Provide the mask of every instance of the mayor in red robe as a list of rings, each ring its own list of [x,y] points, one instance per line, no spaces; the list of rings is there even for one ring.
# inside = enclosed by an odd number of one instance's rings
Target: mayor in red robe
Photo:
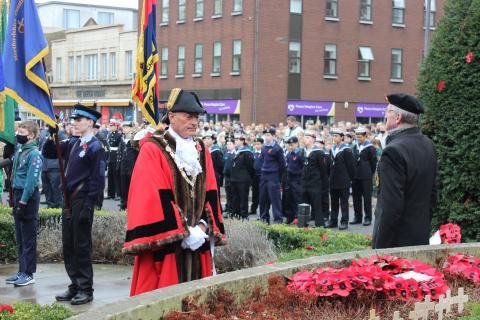
[[[135,255],[135,261],[130,295],[132,296],[179,283],[210,276],[215,272],[211,250],[214,246],[225,244],[225,235],[214,169],[210,153],[201,140],[194,138],[198,124],[198,114],[205,112],[198,98],[193,92],[187,92],[180,89],[173,89],[167,104],[168,112],[164,122],[170,125],[169,130],[157,132],[143,142],[132,176],[128,199],[127,232],[123,250],[124,254]],[[195,238],[198,233],[202,233],[205,237]]]

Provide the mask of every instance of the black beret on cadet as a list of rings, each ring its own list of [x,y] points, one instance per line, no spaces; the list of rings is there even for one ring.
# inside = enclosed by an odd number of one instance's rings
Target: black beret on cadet
[[[298,143],[298,138],[296,137],[291,137],[285,142],[288,144]]]
[[[268,128],[263,131],[263,134],[268,134],[275,135],[276,133],[276,129],[272,127]]]
[[[419,114],[424,113],[424,109],[420,101],[415,97],[411,95],[403,93],[394,93],[386,96],[387,102],[401,109],[415,114]]]

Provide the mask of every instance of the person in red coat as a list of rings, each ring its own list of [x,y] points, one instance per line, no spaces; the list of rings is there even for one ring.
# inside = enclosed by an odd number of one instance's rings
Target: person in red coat
[[[133,172],[128,199],[127,232],[123,250],[124,254],[135,255],[135,261],[130,295],[132,296],[164,287],[213,275],[215,271],[213,256],[214,246],[224,244],[226,240],[212,159],[210,153],[201,140],[196,138],[199,114],[205,112],[196,94],[176,88],[172,90],[167,103],[167,112],[163,121],[170,126],[167,130],[156,132],[143,143]]]

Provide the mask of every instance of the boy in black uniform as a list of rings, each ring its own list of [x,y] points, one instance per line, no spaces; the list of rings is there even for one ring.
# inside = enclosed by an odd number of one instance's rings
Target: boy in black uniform
[[[349,212],[349,207],[348,202],[350,185],[355,173],[355,163],[352,150],[343,142],[344,132],[339,129],[332,129],[333,139],[334,143],[330,152],[330,156],[332,160],[332,164],[330,176],[331,211],[330,219],[326,224],[326,228],[335,228],[338,224],[339,202],[341,207],[341,220],[339,228],[340,230],[344,230],[348,228]]]
[[[287,170],[285,186],[283,195],[284,201],[283,200],[284,208],[284,214],[287,220],[286,223],[289,224],[293,222],[297,215],[298,204],[302,196],[302,174],[304,162],[302,150],[298,148],[298,137],[291,137],[286,141],[287,147],[286,161],[287,163]]]
[[[233,191],[233,213],[239,218],[244,219],[248,219],[248,203],[249,189],[255,172],[253,164],[253,155],[248,145],[244,136],[235,138],[236,154],[233,160],[232,169],[231,180]]]
[[[316,133],[311,130],[306,130],[304,139],[305,143],[304,154],[304,160],[302,180],[302,199],[304,203],[310,204],[312,210],[311,214],[315,221],[315,227],[324,227],[324,217],[322,211],[322,182],[327,174],[327,162],[323,152],[315,145]]]
[[[234,197],[231,181],[232,168],[233,164],[233,160],[235,156],[235,152],[234,139],[230,137],[226,137],[226,151],[224,155],[224,166],[223,173],[226,196],[226,200],[225,211],[229,213],[230,217],[233,217],[233,195]]]
[[[352,192],[354,212],[354,219],[350,224],[358,224],[362,223],[362,196],[364,203],[364,209],[365,215],[363,223],[366,226],[371,225],[372,215],[372,200],[373,178],[376,168],[377,162],[376,149],[371,142],[366,139],[367,132],[365,128],[359,128],[355,131],[357,138],[357,143],[354,147],[354,155],[356,158],[356,172],[355,177],[352,182]]]
[[[254,141],[253,148],[254,164],[255,174],[252,181],[252,200],[250,212],[251,215],[256,215],[259,204],[259,189],[260,185],[261,169],[263,164],[262,159],[260,156],[264,140],[261,138],[256,138]]]
[[[93,271],[91,258],[92,246],[92,240],[91,233],[94,209],[99,193],[103,192],[105,183],[105,156],[102,144],[93,134],[93,127],[96,121],[101,117],[100,113],[93,109],[77,103],[71,116],[74,120],[74,128],[81,137],[74,137],[62,142],[61,148],[65,161],[66,168],[65,170],[68,196],[70,200],[71,208],[65,208],[62,215],[62,237],[64,261],[66,270],[71,282],[66,292],[56,296],[56,301],[70,301],[73,306],[87,303],[93,300]],[[45,149],[49,152],[56,152],[53,140],[47,140]],[[57,133],[57,128],[51,128],[52,135]]]
[[[331,160],[329,152],[325,147],[325,142],[323,138],[319,135],[317,135],[316,140],[316,146],[322,151],[327,165],[326,170],[326,174],[322,176],[322,210],[324,217],[325,222],[329,220],[330,214],[330,192],[329,179],[331,167]]]
[[[216,133],[212,131],[208,131],[204,133],[203,138],[202,138],[206,146],[209,150],[211,155],[214,168],[217,185],[219,198],[221,198],[220,191],[221,186],[223,186],[223,167],[224,169],[223,153],[217,143]]]
[[[116,169],[117,155],[118,149],[122,139],[122,134],[118,130],[118,124],[114,119],[110,123],[110,131],[107,137],[108,145],[109,143],[110,151],[108,157],[108,183],[107,192],[108,196],[107,199],[114,199],[120,195],[120,185],[119,181],[120,177]]]

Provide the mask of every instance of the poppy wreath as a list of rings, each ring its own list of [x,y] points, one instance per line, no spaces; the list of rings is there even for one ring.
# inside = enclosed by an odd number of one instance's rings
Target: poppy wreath
[[[430,265],[416,260],[411,260],[389,256],[374,256],[353,261],[350,267],[337,269],[329,268],[320,268],[312,272],[298,272],[291,277],[287,287],[291,291],[304,293],[318,297],[345,297],[356,291],[363,290],[381,292],[390,299],[399,299],[405,301],[422,301],[426,295],[431,295],[432,299],[438,300],[441,295],[446,293],[448,287],[443,274]],[[406,279],[395,276],[408,271],[412,271],[429,276],[430,280],[420,282],[413,279]]]
[[[14,312],[14,311],[13,307],[7,304],[1,304],[0,307],[0,315],[3,314],[13,314]]]
[[[461,241],[461,231],[460,227],[456,224],[449,223],[447,224],[441,225],[439,229],[442,243],[460,243]]]
[[[476,284],[480,284],[480,258],[476,258],[471,256],[458,253],[448,257],[444,263],[442,270],[454,276],[464,277],[468,279]]]

